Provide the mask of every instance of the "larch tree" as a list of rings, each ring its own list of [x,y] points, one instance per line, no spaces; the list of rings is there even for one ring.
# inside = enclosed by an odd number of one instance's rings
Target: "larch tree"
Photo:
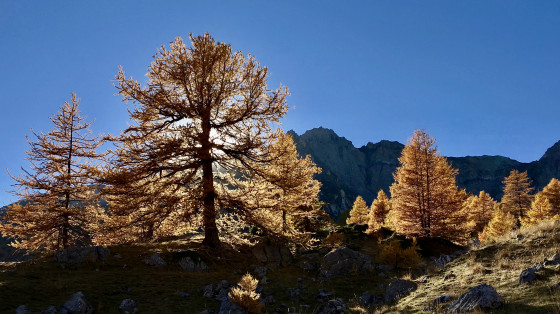
[[[368,222],[368,217],[369,209],[364,200],[361,196],[357,196],[354,203],[352,208],[349,213],[349,217],[347,218],[346,223],[349,224],[366,225]]]
[[[235,189],[231,189],[224,185],[220,185],[221,194],[227,195],[228,199],[235,200],[229,207],[238,215],[245,217],[245,221],[264,230],[270,235],[280,239],[288,239],[301,244],[305,244],[309,238],[309,233],[327,219],[317,220],[321,217],[320,212],[325,212],[319,207],[318,196],[322,184],[313,177],[322,170],[316,166],[309,155],[300,158],[291,135],[282,133],[280,129],[275,141],[266,147],[266,154],[269,161],[265,163],[257,163],[251,166],[251,171],[232,173],[229,179],[224,181],[230,185],[234,183]]]
[[[502,209],[512,214],[517,219],[519,227],[521,219],[526,218],[526,213],[531,207],[531,203],[533,199],[531,183],[532,183],[527,174],[527,171],[523,172],[519,172],[518,170],[511,170],[510,175],[503,180],[504,187],[503,190],[503,195],[501,201]]]
[[[451,166],[444,157],[440,156],[435,144],[435,140],[425,130],[416,130],[403,150],[399,161],[401,165],[397,168],[394,174],[394,183],[390,188],[394,226],[397,232],[410,237],[423,237],[427,238],[440,237],[446,238],[456,241],[463,241],[466,237],[464,218],[461,207],[467,193],[458,190],[455,177],[458,171]]]
[[[23,174],[15,178],[17,190],[13,192],[21,201],[7,208],[6,214],[0,226],[0,231],[3,236],[15,239],[13,246],[31,251],[40,251],[52,252],[80,245],[88,245],[91,241],[90,228],[97,220],[99,209],[94,180],[97,169],[93,161],[102,156],[95,151],[101,144],[101,140],[91,136],[89,128],[92,122],[85,122],[85,117],[80,116],[78,107],[80,100],[72,93],[71,101],[64,104],[57,115],[50,118],[54,125],[54,129],[47,133],[33,133],[37,141],[26,138],[31,148],[26,152],[31,165],[29,171],[22,168]]]
[[[469,196],[463,204],[463,210],[466,216],[467,225],[470,232],[474,234],[482,232],[485,227],[489,222],[492,219],[494,207],[496,206],[497,202],[487,193],[483,191],[480,191],[479,195],[473,195]]]
[[[114,169],[126,169],[125,182],[137,181],[147,185],[157,180],[165,180],[166,189],[180,195],[181,200],[175,208],[184,214],[183,221],[200,221],[204,230],[203,244],[210,247],[220,246],[219,231],[217,221],[219,208],[236,210],[242,219],[250,219],[247,210],[240,208],[244,202],[232,197],[233,193],[226,193],[222,187],[235,188],[228,183],[233,174],[258,175],[260,169],[258,165],[265,165],[272,160],[269,148],[277,139],[279,132],[275,132],[274,125],[288,110],[285,99],[288,94],[287,88],[281,87],[275,90],[267,89],[268,71],[251,56],[232,51],[230,45],[216,42],[208,33],[200,36],[191,36],[192,47],[188,47],[179,36],[171,43],[169,49],[163,46],[156,54],[147,74],[147,87],[130,78],[126,78],[122,68],[116,78],[116,86],[124,101],[132,101],[135,107],[130,112],[132,123],[116,141],[118,147],[113,163]]]
[[[552,178],[550,182],[543,188],[542,193],[549,201],[552,208],[552,214],[555,215],[560,215],[560,181],[555,178]]]
[[[368,215],[368,229],[373,232],[378,230],[385,225],[385,221],[388,214],[391,208],[391,203],[389,199],[383,190],[379,190],[377,197],[372,203]]]
[[[526,213],[526,217],[522,218],[520,223],[524,226],[528,226],[537,224],[542,221],[549,220],[554,220],[558,219],[558,214],[555,214],[551,203],[549,199],[545,196],[542,191],[536,194],[531,204],[531,208]]]
[[[483,232],[479,234],[479,239],[483,242],[489,239],[494,239],[497,237],[504,235],[509,232],[516,228],[517,224],[517,220],[513,214],[506,210],[504,210],[502,205],[498,203],[495,207],[492,219],[489,221],[488,225],[484,228]]]

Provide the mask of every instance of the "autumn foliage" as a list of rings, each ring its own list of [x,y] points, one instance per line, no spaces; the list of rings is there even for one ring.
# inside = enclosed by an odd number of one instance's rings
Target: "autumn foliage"
[[[91,243],[91,230],[99,219],[100,209],[94,184],[94,179],[97,169],[94,161],[100,157],[96,150],[101,144],[101,140],[90,135],[89,125],[80,114],[78,107],[80,100],[73,93],[71,101],[64,104],[56,115],[50,118],[54,125],[54,129],[47,133],[33,133],[37,141],[28,140],[30,148],[27,152],[30,170],[23,169],[23,174],[15,178],[17,190],[13,193],[22,200],[8,207],[0,229],[1,235],[15,239],[12,246],[31,251],[43,250],[48,252]]]
[[[349,218],[347,218],[346,222],[347,224],[351,224],[364,225],[368,223],[368,217],[369,209],[366,203],[362,197],[358,195],[349,214]]]
[[[466,237],[465,220],[461,207],[466,195],[464,191],[458,191],[455,178],[458,172],[447,161],[444,157],[440,156],[435,144],[435,139],[429,136],[427,132],[422,130],[416,130],[403,150],[399,161],[401,165],[394,174],[394,182],[390,189],[391,193],[392,213],[394,217],[395,228],[398,233],[413,237],[424,237],[428,238],[439,237],[460,241],[464,241]]]
[[[389,212],[391,208],[391,203],[389,199],[383,190],[380,190],[377,195],[377,198],[372,202],[368,216],[368,228],[370,232],[374,232],[378,230],[385,225],[386,219]]]

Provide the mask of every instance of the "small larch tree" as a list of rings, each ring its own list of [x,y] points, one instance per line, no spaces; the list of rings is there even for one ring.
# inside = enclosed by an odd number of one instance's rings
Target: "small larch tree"
[[[542,192],[543,196],[547,198],[552,208],[552,214],[555,215],[560,215],[560,181],[555,178],[552,178],[550,182],[543,188]]]
[[[351,224],[364,225],[368,223],[368,217],[369,209],[365,201],[361,196],[357,196],[353,205],[353,207],[349,213],[349,218],[347,218],[346,222],[347,224]]]
[[[463,210],[465,214],[468,228],[473,235],[482,232],[485,227],[489,222],[492,219],[494,207],[496,206],[497,202],[487,193],[483,191],[480,191],[479,195],[473,195],[469,196],[463,204]]]
[[[435,144],[435,140],[425,130],[417,130],[409,140],[399,159],[400,165],[394,174],[394,182],[390,189],[391,193],[392,211],[394,218],[395,228],[398,233],[413,237],[442,237],[457,241],[463,241],[466,237],[464,218],[461,207],[466,195],[465,191],[459,191],[457,187],[455,177],[458,171],[451,166],[444,157],[440,156]]]
[[[522,226],[528,226],[537,224],[542,221],[549,220],[554,220],[558,219],[558,215],[554,211],[551,203],[549,199],[545,196],[542,191],[537,193],[532,201],[530,210],[527,210],[526,217],[521,219]]]
[[[518,170],[512,170],[509,175],[503,181],[504,186],[503,191],[503,196],[500,203],[502,209],[512,214],[518,221],[517,225],[519,226],[522,219],[526,218],[526,213],[531,207],[531,203],[533,199],[531,183],[532,183],[527,174],[527,171],[523,172],[519,172]]]
[[[479,234],[479,238],[482,242],[502,236],[516,228],[517,224],[517,220],[513,214],[508,211],[504,210],[500,204],[496,204],[494,211],[493,216],[488,225],[484,228],[483,232]]]
[[[87,123],[80,113],[78,107],[80,100],[72,93],[71,101],[64,104],[56,115],[50,118],[54,125],[54,129],[47,133],[34,133],[36,142],[27,138],[30,148],[27,153],[31,166],[29,171],[22,168],[23,174],[15,178],[17,191],[13,192],[21,201],[7,208],[6,214],[0,226],[2,236],[16,238],[13,246],[31,251],[43,250],[47,252],[56,251],[79,245],[88,245],[91,241],[90,227],[95,224],[99,210],[94,184],[94,177],[98,170],[93,161],[102,156],[95,151],[101,144],[101,140],[91,136],[89,128],[92,122]]]
[[[135,107],[130,110],[132,123],[117,140],[118,151],[113,161],[115,169],[127,169],[127,180],[148,183],[164,178],[168,188],[184,199],[180,203],[195,210],[182,209],[185,221],[200,221],[204,230],[203,244],[210,247],[218,247],[220,243],[217,221],[219,208],[239,208],[242,202],[231,197],[222,187],[236,188],[227,183],[233,173],[258,173],[256,165],[270,162],[267,148],[279,136],[273,127],[287,111],[286,98],[288,91],[284,86],[272,91],[267,87],[268,69],[259,64],[254,57],[237,52],[233,52],[230,45],[217,42],[208,34],[198,36],[190,36],[192,47],[188,47],[179,36],[171,43],[169,49],[163,46],[156,54],[147,74],[148,81],[145,87],[120,71],[116,78],[116,86],[124,101],[132,101]],[[248,218],[245,211],[239,209],[240,218]]]
[[[380,190],[377,195],[377,198],[372,202],[368,216],[368,226],[370,231],[374,232],[378,230],[385,225],[385,221],[388,214],[391,208],[391,203],[389,199],[383,190]]]

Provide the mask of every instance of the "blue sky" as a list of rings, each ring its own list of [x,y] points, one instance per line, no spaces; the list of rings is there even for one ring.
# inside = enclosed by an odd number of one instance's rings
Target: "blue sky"
[[[536,160],[560,138],[560,2],[556,1],[50,1],[0,0],[0,7],[0,120],[0,167],[0,190],[10,190],[13,182],[3,169],[17,174],[20,166],[27,167],[25,151],[28,147],[24,137],[31,129],[47,132],[53,128],[48,118],[75,92],[82,98],[81,111],[95,120],[92,131],[117,133],[128,125],[126,106],[115,93],[112,80],[121,64],[127,74],[143,82],[148,65],[158,48],[179,36],[208,32],[218,40],[232,45],[233,49],[252,54],[270,70],[269,87],[276,88],[281,83],[290,88],[289,105],[293,107],[283,121],[284,130],[294,129],[298,134],[317,126],[329,127],[359,146],[384,139],[405,142],[415,129],[424,128],[436,139],[441,153],[448,156],[481,155],[502,155],[525,162]],[[14,196],[0,192],[0,205],[14,201]]]

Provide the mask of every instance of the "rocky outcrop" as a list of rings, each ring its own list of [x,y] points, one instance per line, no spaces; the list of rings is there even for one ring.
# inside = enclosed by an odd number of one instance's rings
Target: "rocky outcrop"
[[[374,269],[370,257],[346,247],[336,248],[324,256],[321,263],[321,270],[319,278],[323,280],[326,280],[336,276],[346,275],[351,271],[355,271],[359,272],[370,271]]]
[[[417,288],[417,284],[415,282],[403,279],[397,279],[389,284],[386,288],[384,298],[385,302],[393,302],[398,300],[404,297]]]
[[[144,263],[150,266],[155,267],[164,267],[168,264],[156,253],[153,254],[143,260]]]
[[[208,271],[208,267],[204,261],[200,260],[196,261],[192,258],[187,256],[182,258],[181,259],[178,263],[181,268],[186,271],[193,272],[206,272]]]
[[[448,307],[448,311],[453,313],[464,312],[471,312],[476,310],[480,311],[484,311],[499,308],[504,304],[503,300],[493,287],[486,284],[477,286],[462,295]]]
[[[64,250],[56,253],[55,256],[55,261],[61,263],[75,264],[77,263],[88,262],[92,263],[104,260],[108,257],[110,253],[109,249],[99,246],[94,246],[90,247],[81,247]]]
[[[93,313],[93,307],[89,304],[84,295],[80,290],[71,296],[70,299],[65,302],[63,306],[59,309],[59,313],[64,314],[88,314]]]

